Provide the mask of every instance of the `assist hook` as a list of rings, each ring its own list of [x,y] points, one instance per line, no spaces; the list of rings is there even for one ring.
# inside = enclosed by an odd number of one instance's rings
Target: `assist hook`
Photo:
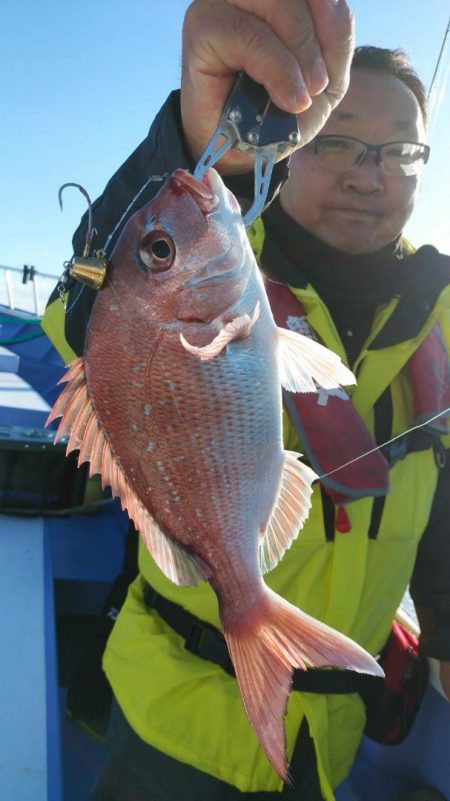
[[[88,225],[82,257],[74,257],[70,265],[70,276],[86,284],[95,290],[99,290],[102,286],[104,282],[106,274],[107,262],[104,252],[101,250],[96,251],[94,257],[89,257],[93,238],[97,231],[93,226],[92,203],[89,195],[82,185],[74,182],[67,182],[60,187],[58,193],[58,199],[61,211],[63,207],[62,202],[62,194],[65,188],[70,187],[74,187],[78,189],[86,199],[88,204]]]
[[[86,199],[88,204],[88,230],[86,236],[85,244],[83,252],[83,257],[87,257],[89,254],[93,237],[96,232],[92,225],[92,203],[89,194],[82,185],[72,182],[66,182],[58,189],[58,199],[61,211],[63,210],[62,195],[63,191],[68,187],[75,187],[81,192]]]

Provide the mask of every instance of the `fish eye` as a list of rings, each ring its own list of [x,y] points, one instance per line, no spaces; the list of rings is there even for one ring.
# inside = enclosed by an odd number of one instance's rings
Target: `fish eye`
[[[147,268],[155,272],[162,271],[169,269],[173,263],[176,252],[175,245],[172,238],[164,230],[153,230],[141,242],[138,253],[140,259]]]

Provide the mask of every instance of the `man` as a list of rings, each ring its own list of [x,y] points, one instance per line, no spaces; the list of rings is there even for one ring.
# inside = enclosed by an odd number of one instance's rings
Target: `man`
[[[402,229],[412,211],[426,157],[426,107],[423,87],[401,54],[369,48],[355,54],[349,89],[343,100],[352,39],[349,12],[343,1],[316,0],[310,4],[312,18],[303,3],[201,0],[192,5],[185,20],[182,92],[169,98],[144,142],[113,178],[93,211],[98,244],[114,245],[123,222],[158,189],[148,176],[162,176],[178,166],[193,166],[209,139],[236,69],[243,69],[266,86],[275,103],[300,115],[300,127],[311,143],[292,155],[288,182],[249,235],[265,274],[290,287],[295,319],[347,360],[359,379],[351,399],[337,403],[331,430],[344,429],[351,440],[361,424],[380,444],[410,429],[424,407],[421,372],[435,353],[428,337],[437,323],[448,333],[450,260],[428,246],[415,253],[401,239]],[[114,707],[110,735],[112,755],[93,793],[93,799],[198,799],[202,801],[276,798],[333,799],[333,790],[348,774],[362,735],[366,717],[359,693],[323,689],[293,692],[285,721],[295,789],[283,787],[266,760],[245,717],[236,683],[217,652],[207,654],[190,642],[189,631],[198,630],[208,639],[200,621],[219,626],[215,599],[207,584],[183,590],[166,580],[143,547],[139,557],[140,575],[131,587],[108,644],[104,666],[120,707]],[[347,506],[325,478],[315,489],[311,513],[301,535],[266,582],[293,603],[349,635],[377,655],[388,638],[392,619],[413,572],[413,591],[424,622],[423,651],[441,660],[441,678],[450,699],[449,554],[448,535],[450,470],[445,465],[445,430],[432,427],[422,439],[403,438],[403,450],[386,452],[390,465],[388,495],[361,486]],[[94,298],[89,291],[72,288],[65,332],[74,351],[82,353],[86,321]],[[234,176],[252,167],[247,158],[229,153],[221,166],[236,194],[246,196],[246,178]],[[285,446],[301,451],[294,408],[286,417]],[[75,254],[82,251],[86,229],[84,222],[74,237]],[[314,434],[314,421],[305,416],[302,443]],[[337,449],[332,440],[323,453],[311,446],[311,460]],[[326,396],[319,403],[331,410],[333,401]],[[337,465],[347,461],[343,442]],[[282,164],[275,175],[275,184],[285,170]]]

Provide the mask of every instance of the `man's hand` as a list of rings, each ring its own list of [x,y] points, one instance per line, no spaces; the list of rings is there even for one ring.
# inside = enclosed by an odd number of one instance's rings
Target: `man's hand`
[[[353,16],[345,0],[195,0],[186,12],[183,31],[183,60],[181,90],[181,111],[185,138],[192,157],[196,160],[201,156],[214,131],[237,72],[243,70],[257,82],[264,85],[273,102],[283,110],[300,115],[299,122],[303,145],[310,140],[323,126],[333,108],[340,102],[348,86],[349,70],[354,45]],[[238,172],[251,170],[253,158],[232,150],[220,160],[219,169],[224,172]]]
[[[450,702],[450,661],[440,660],[440,680],[445,693],[449,702]]]

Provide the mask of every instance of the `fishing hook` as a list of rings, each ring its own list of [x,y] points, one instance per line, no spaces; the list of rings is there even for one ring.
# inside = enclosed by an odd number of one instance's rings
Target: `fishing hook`
[[[63,209],[62,198],[62,194],[65,188],[70,187],[78,188],[86,199],[88,204],[88,230],[86,235],[85,244],[83,252],[83,257],[88,257],[91,247],[93,237],[97,230],[92,227],[92,203],[89,195],[82,185],[72,182],[67,182],[60,187],[58,193],[58,199],[61,210]]]

